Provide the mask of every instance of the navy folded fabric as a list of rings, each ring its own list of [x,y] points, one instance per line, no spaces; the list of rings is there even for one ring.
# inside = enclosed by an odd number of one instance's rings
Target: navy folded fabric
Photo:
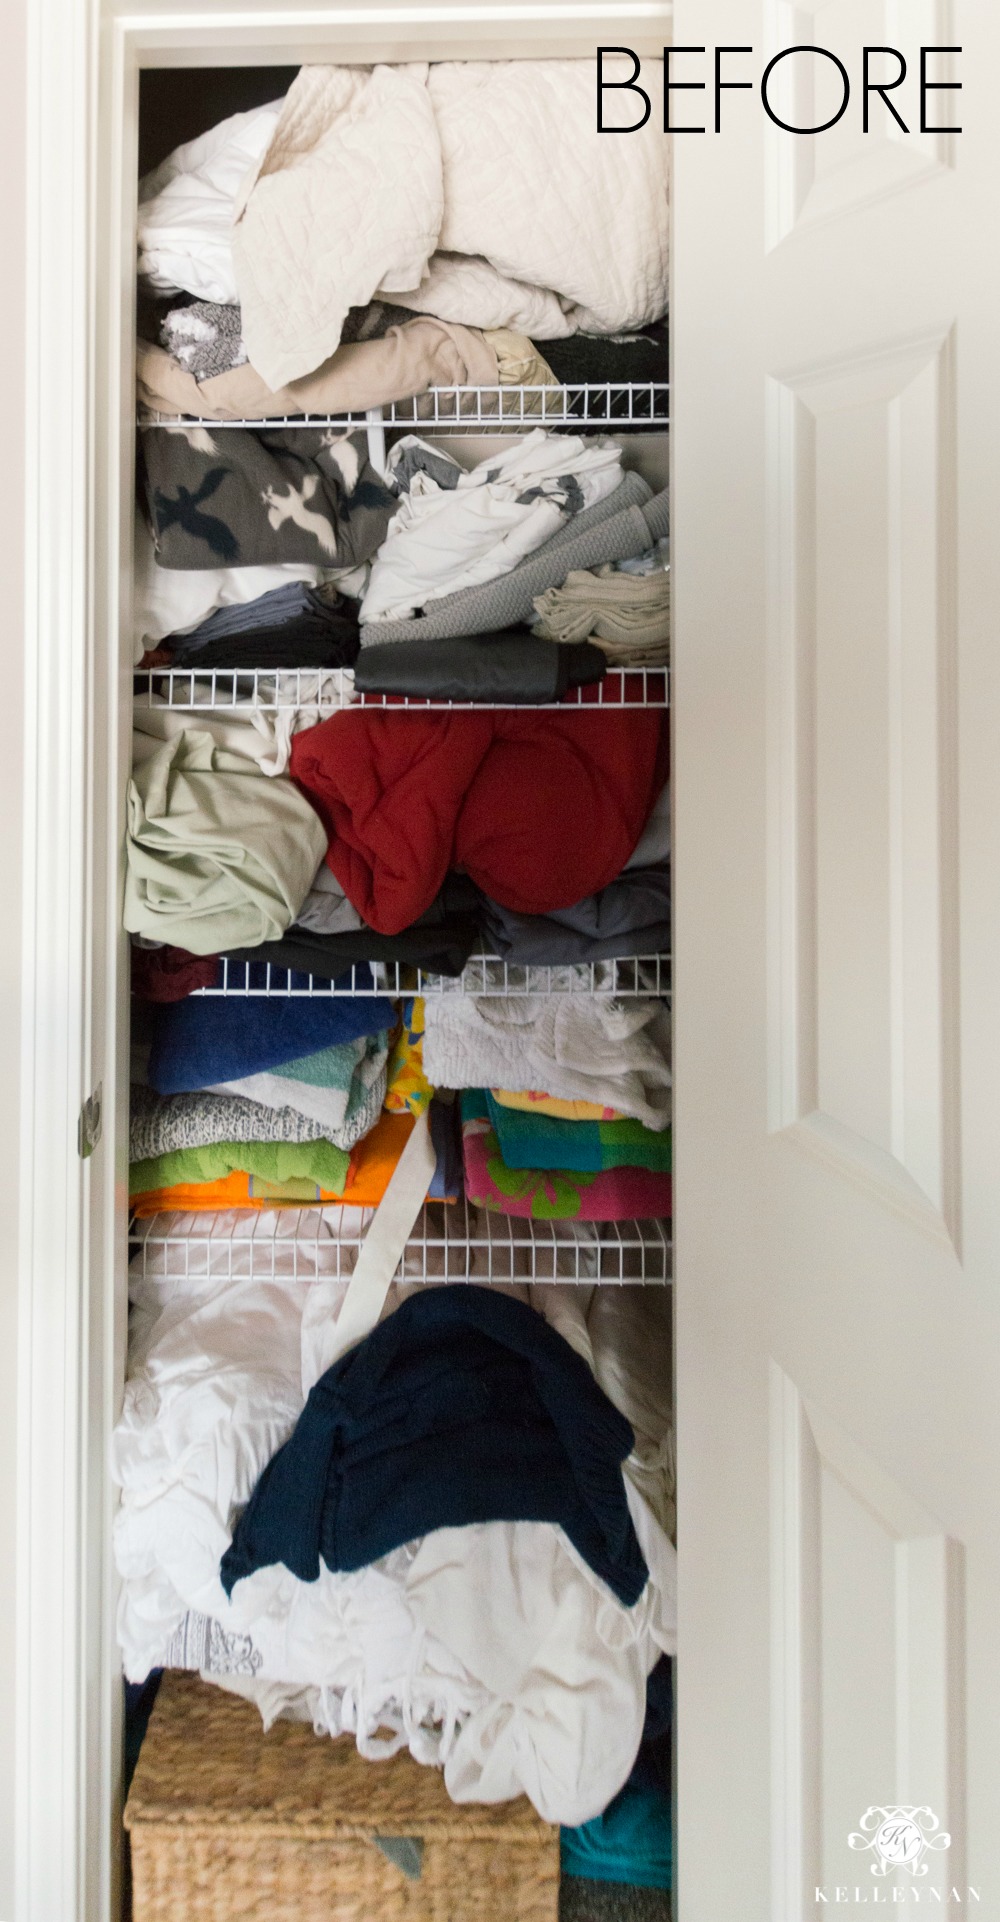
[[[454,977],[461,973],[479,937],[479,922],[467,916],[432,926],[417,925],[388,937],[366,927],[337,934],[325,934],[293,925],[281,939],[249,949],[231,951],[226,958],[232,963],[265,962],[279,968],[296,970],[317,980],[332,980],[353,966],[373,961],[419,967],[425,971]]]
[[[334,600],[305,589],[300,610],[289,614],[281,610],[271,625],[259,619],[238,627],[231,619],[224,630],[203,639],[204,627],[187,637],[173,638],[165,644],[173,649],[174,665],[219,670],[350,667],[357,659],[360,644],[356,604],[340,597]],[[290,591],[282,589],[248,606],[251,610]],[[228,617],[241,610],[225,609]]]
[[[603,1393],[583,1359],[532,1308],[490,1289],[455,1284],[419,1290],[321,1377],[313,1388],[293,1435],[267,1465],[243,1513],[219,1570],[226,1592],[258,1568],[281,1563],[304,1582],[319,1579],[321,1559],[330,1570],[355,1570],[436,1528],[500,1520],[533,1520],[559,1524],[585,1561],[627,1607],[636,1603],[649,1575],[628,1510],[621,1467],[634,1442],[631,1426]]]
[[[390,1000],[376,995],[303,996],[234,995],[222,997],[192,996],[157,1010],[148,1068],[148,1083],[161,1095],[191,1091],[281,1067],[285,1062],[392,1027],[396,1013]]]
[[[215,610],[202,622],[187,634],[168,636],[168,643],[178,651],[188,649],[194,652],[210,642],[259,629],[273,628],[305,612],[309,604],[309,590],[306,582],[294,581],[285,586],[271,590],[251,601],[225,605]]]

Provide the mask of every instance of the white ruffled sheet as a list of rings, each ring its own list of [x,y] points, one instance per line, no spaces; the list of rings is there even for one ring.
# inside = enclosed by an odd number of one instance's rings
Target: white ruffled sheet
[[[122,1585],[118,1625],[127,1676],[138,1681],[155,1665],[193,1666],[262,1696],[262,1713],[308,1713],[319,1731],[353,1733],[362,1753],[375,1757],[406,1745],[419,1761],[442,1766],[454,1800],[495,1801],[527,1793],[545,1819],[576,1824],[600,1812],[628,1775],[641,1737],[647,1673],[675,1644],[675,1553],[664,1526],[671,1514],[669,1352],[662,1293],[555,1285],[507,1289],[545,1314],[587,1359],[637,1431],[637,1451],[627,1466],[625,1490],[651,1577],[636,1607],[626,1610],[588,1569],[557,1528],[539,1523],[500,1523],[436,1532],[364,1570],[303,1583],[282,1568],[259,1570],[226,1598],[218,1573],[236,1513],[300,1415],[312,1365],[311,1298],[319,1282],[324,1315],[337,1316],[352,1264],[338,1234],[358,1232],[347,1210],[294,1217],[295,1234],[282,1210],[256,1218],[251,1237],[231,1239],[233,1221],[192,1216],[161,1217],[156,1232],[170,1232],[170,1248],[150,1249],[131,1277],[130,1376],[113,1446],[113,1474],[121,1490],[114,1545]],[[184,1275],[154,1272],[179,1267],[178,1246],[192,1242]],[[386,1313],[411,1290],[396,1283]]]

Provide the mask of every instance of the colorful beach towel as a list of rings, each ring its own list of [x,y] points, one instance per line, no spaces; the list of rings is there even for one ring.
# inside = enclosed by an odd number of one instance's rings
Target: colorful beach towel
[[[671,1175],[640,1168],[614,1168],[594,1173],[575,1170],[514,1170],[505,1163],[490,1116],[485,1090],[464,1090],[461,1096],[462,1138],[466,1194],[469,1201],[497,1213],[523,1218],[603,1221],[670,1217],[672,1208]]]

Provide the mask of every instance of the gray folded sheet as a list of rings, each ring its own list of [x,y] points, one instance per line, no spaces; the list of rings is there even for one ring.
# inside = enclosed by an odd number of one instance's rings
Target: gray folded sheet
[[[549,541],[504,575],[492,581],[429,601],[422,615],[402,621],[361,622],[360,636],[362,648],[405,641],[453,638],[497,631],[532,621],[534,598],[550,587],[561,585],[571,571],[632,557],[648,549],[669,533],[668,491],[654,495],[640,475],[629,472],[612,494],[569,520]]]
[[[663,954],[670,952],[670,872],[665,863],[662,867],[628,870],[598,893],[550,915],[534,916],[514,912],[482,896],[482,907],[485,941],[490,952],[515,965],[552,965]]]

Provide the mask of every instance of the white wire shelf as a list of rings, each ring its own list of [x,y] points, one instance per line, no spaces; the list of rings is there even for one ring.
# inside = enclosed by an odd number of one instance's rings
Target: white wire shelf
[[[672,1276],[672,1245],[669,1221],[643,1220],[591,1223],[525,1220],[476,1209],[464,1199],[454,1204],[426,1204],[396,1272],[398,1279],[414,1283],[514,1281],[668,1285]],[[206,1213],[204,1233],[173,1233],[175,1217],[162,1213],[134,1223],[130,1236],[130,1273],[164,1280],[349,1278],[375,1211],[335,1205],[326,1208],[282,1209],[265,1216],[247,1211],[234,1229],[232,1214],[218,1218]]]
[[[213,431],[233,429],[336,427],[346,429],[417,427],[430,432],[446,428],[470,432],[482,427],[518,431],[543,426],[624,426],[664,429],[669,425],[669,382],[584,382],[541,386],[466,386],[432,389],[419,396],[361,412],[282,414],[219,420],[212,417],[143,411],[137,420],[140,427],[203,425]]]
[[[667,954],[620,958],[561,965],[519,965],[487,953],[472,955],[459,976],[445,976],[399,962],[360,964],[348,968],[333,982],[264,962],[251,963],[222,958],[217,985],[194,990],[195,997],[314,998],[418,995],[429,998],[451,993],[483,998],[540,995],[580,994],[618,998],[640,997],[669,998],[671,989],[671,961]]]
[[[158,704],[190,711],[248,709],[272,713],[318,704],[325,713],[333,713],[352,705],[404,713],[408,711],[484,711],[516,707],[522,711],[564,710],[568,707],[587,709],[667,709],[670,704],[670,673],[666,666],[612,669],[602,681],[585,688],[573,688],[561,701],[541,703],[472,702],[385,694],[356,694],[351,670],[284,669],[280,670],[181,668],[135,670],[134,694],[155,697]],[[253,638],[247,637],[248,654]],[[324,683],[317,695],[317,681]]]

